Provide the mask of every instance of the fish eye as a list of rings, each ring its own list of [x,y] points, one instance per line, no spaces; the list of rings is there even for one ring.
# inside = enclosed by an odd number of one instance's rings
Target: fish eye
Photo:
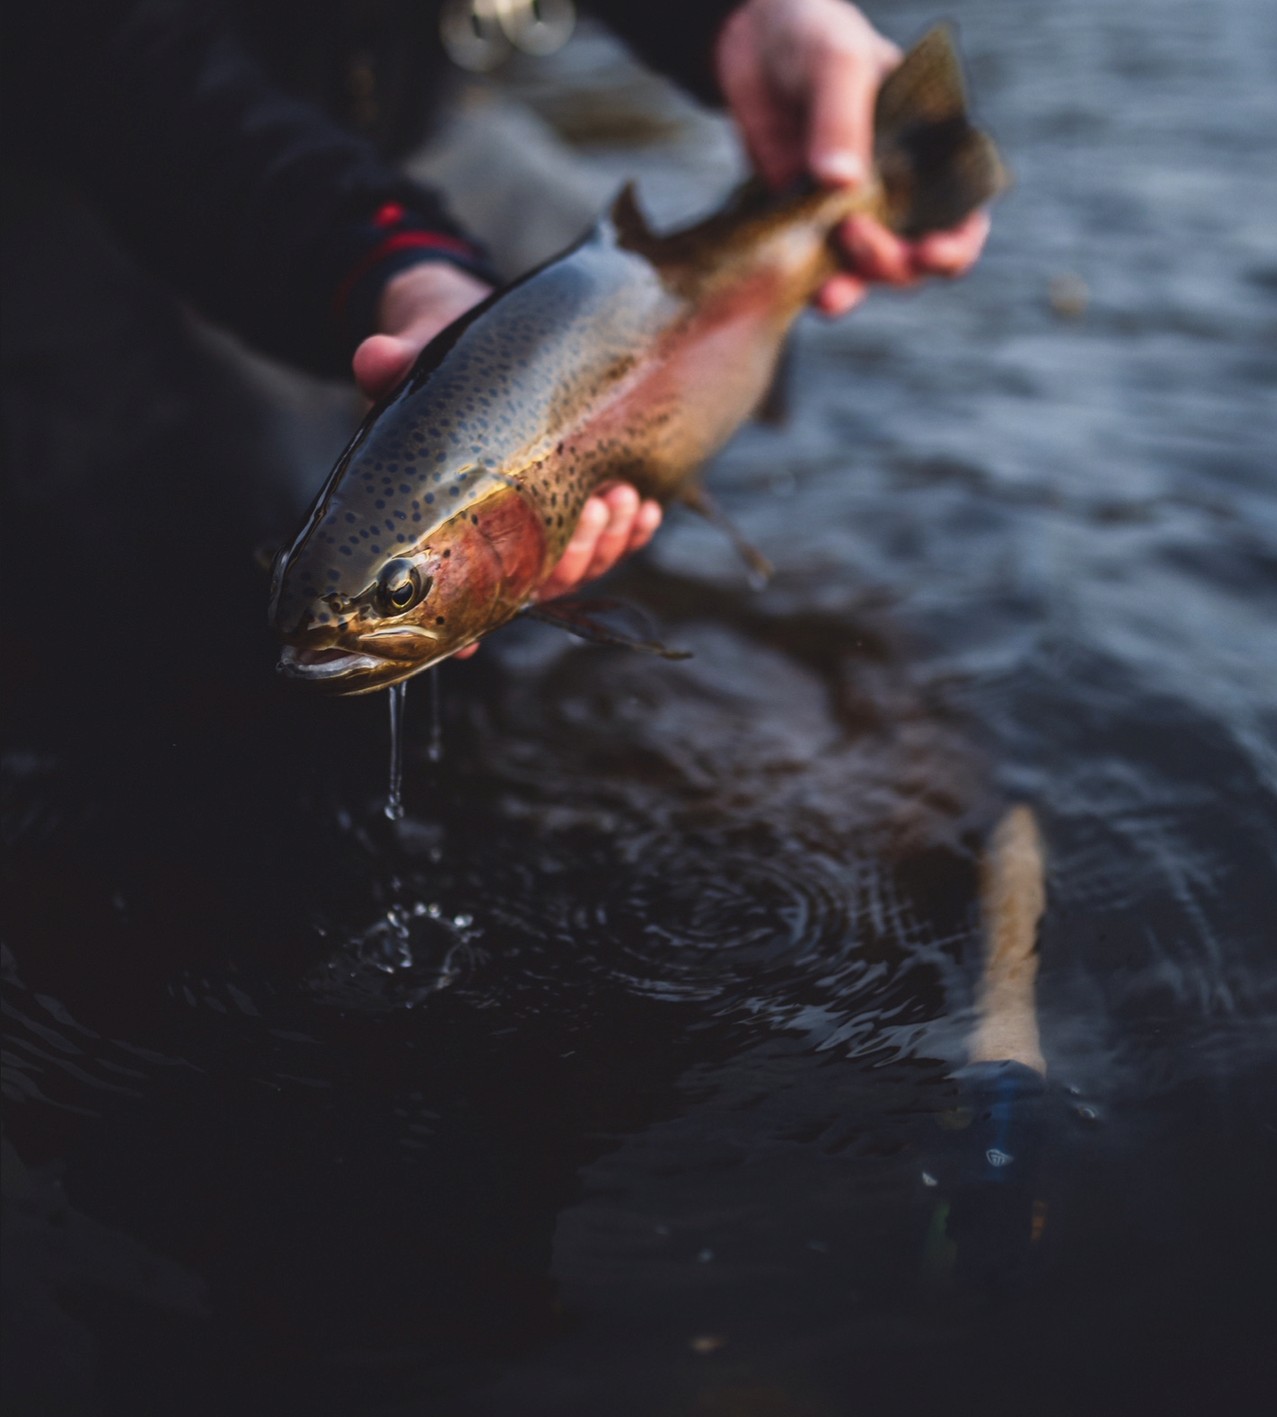
[[[433,582],[431,576],[423,576],[417,565],[408,559],[398,558],[389,562],[383,569],[379,578],[376,593],[380,607],[386,615],[401,615],[414,607],[428,594]]]

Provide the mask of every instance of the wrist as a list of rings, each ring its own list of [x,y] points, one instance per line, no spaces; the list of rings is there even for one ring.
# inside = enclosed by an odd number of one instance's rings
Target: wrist
[[[382,288],[375,305],[374,328],[382,334],[402,335],[419,325],[426,319],[438,323],[441,328],[485,298],[491,291],[491,286],[470,272],[445,261],[432,260],[418,262],[391,275]]]
[[[333,296],[334,327],[356,343],[384,326],[379,323],[382,295],[389,283],[403,273],[428,265],[444,270],[467,271],[478,281],[496,281],[482,250],[455,231],[428,224],[421,213],[396,201],[383,202],[372,215],[350,227],[345,241],[349,252]]]

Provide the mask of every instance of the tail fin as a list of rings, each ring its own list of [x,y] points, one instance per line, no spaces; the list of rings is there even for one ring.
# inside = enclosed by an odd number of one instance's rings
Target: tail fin
[[[971,124],[966,108],[966,92],[950,28],[941,25],[926,33],[882,84],[875,108],[875,160],[885,194],[885,224],[908,238],[953,226],[1008,186],[1009,176],[991,138]]]

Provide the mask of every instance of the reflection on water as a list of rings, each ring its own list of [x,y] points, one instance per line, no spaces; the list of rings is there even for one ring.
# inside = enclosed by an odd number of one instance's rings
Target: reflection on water
[[[404,819],[385,820],[385,701],[293,701],[270,683],[258,583],[185,536],[180,486],[141,568],[103,560],[96,573],[136,615],[121,646],[82,647],[75,686],[36,620],[6,626],[6,661],[22,666],[4,765],[7,1169],[16,1345],[68,1413],[100,1390],[112,1412],[787,1414],[1019,1405],[1032,1412],[1253,1410],[1271,1270],[1277,1020],[1270,914],[1277,841],[1277,504],[1271,483],[1277,209],[1255,174],[1256,135],[1272,127],[1273,15],[1259,0],[1126,6],[970,1],[957,8],[983,108],[1019,177],[981,271],[958,287],[874,301],[850,323],[804,330],[790,426],[749,432],[720,460],[715,483],[732,516],[778,566],[772,587],[753,594],[721,535],[679,517],[619,586],[696,658],[672,665],[516,627],[441,678],[446,752],[437,754],[427,693],[406,701]],[[956,1073],[971,1020],[978,850],[1007,799],[1034,803],[1050,853],[1040,998],[1049,1087],[995,1103]],[[990,1151],[1031,1157],[1007,1202],[990,1188]],[[191,600],[156,588],[217,584],[222,600],[192,633]],[[889,16],[902,37],[931,15],[911,0]],[[222,463],[183,442],[195,487]],[[1061,278],[1088,295],[1060,313]]]

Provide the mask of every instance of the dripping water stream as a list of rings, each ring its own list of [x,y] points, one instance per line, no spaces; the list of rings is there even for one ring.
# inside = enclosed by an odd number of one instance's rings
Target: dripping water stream
[[[440,680],[437,672],[430,672],[427,677],[429,701],[429,736],[427,746],[427,756],[430,764],[438,764],[442,761],[443,753]]]
[[[415,967],[421,962],[422,934],[442,931],[445,936],[438,969],[422,987],[423,996],[449,984],[468,955],[473,917],[465,912],[446,916],[437,900],[422,897],[423,881],[410,874],[400,875],[400,864],[393,866],[385,882],[385,907],[371,927],[360,932],[357,938],[368,951],[368,958],[378,972],[392,975]],[[400,845],[426,825],[420,822],[408,825],[403,784],[405,735],[406,682],[389,689],[390,756],[387,795],[381,813],[396,829],[393,834]],[[442,762],[441,692],[437,675],[428,676],[429,721],[425,755],[432,766]],[[437,867],[442,855],[437,843],[429,851],[430,862]],[[415,996],[400,1000],[409,1008],[417,1001]],[[399,862],[398,848],[391,848],[395,861]],[[426,957],[430,956],[432,945],[425,943]]]
[[[390,753],[387,797],[384,807],[384,816],[394,823],[403,820],[405,813],[403,794],[403,755],[404,715],[407,681],[391,686],[389,694]],[[429,732],[426,754],[430,764],[440,764],[443,755],[440,687],[437,675],[428,675]]]
[[[403,718],[406,695],[406,683],[401,682],[392,686],[389,690],[390,752],[388,792],[384,812],[387,819],[393,822],[401,821],[404,816],[402,784],[403,768]]]

